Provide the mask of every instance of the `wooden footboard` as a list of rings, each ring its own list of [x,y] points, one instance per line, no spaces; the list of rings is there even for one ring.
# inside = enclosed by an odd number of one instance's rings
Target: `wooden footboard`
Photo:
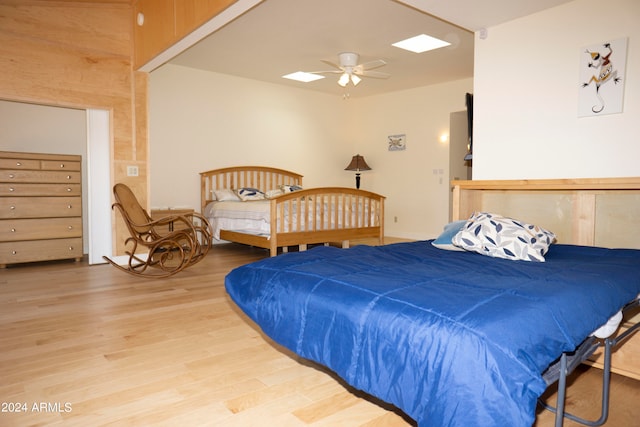
[[[271,207],[271,255],[275,256],[278,247],[297,245],[304,251],[307,244],[334,242],[342,242],[342,247],[348,247],[350,240],[362,238],[377,238],[380,245],[384,243],[384,197],[371,192],[349,188],[331,187],[302,190],[290,193],[272,200]]]
[[[297,245],[300,250],[306,250],[307,245],[334,242],[340,242],[344,248],[349,247],[351,240],[365,238],[376,238],[380,244],[384,244],[384,197],[371,192],[348,188],[331,187],[301,190],[272,199],[270,209],[270,236],[261,236],[226,230],[221,230],[221,239],[269,249],[271,257],[277,255],[279,249]]]
[[[336,187],[327,187],[298,190],[270,200],[270,236],[264,236],[244,233],[240,231],[220,230],[220,239],[268,249],[271,256],[275,256],[279,249],[297,245],[303,251],[310,244],[341,242],[343,247],[348,247],[351,240],[366,238],[376,238],[380,244],[384,244],[384,196],[358,189]],[[267,192],[283,185],[301,185],[302,175],[279,169],[255,166],[247,166],[213,170],[201,173],[201,191],[202,213],[213,198],[211,194],[220,189],[235,189],[243,187],[251,187]]]

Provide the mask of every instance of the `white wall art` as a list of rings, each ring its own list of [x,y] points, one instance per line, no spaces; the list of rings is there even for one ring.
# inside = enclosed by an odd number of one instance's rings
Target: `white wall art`
[[[625,79],[625,71],[627,51],[627,37],[588,46],[582,49],[580,53],[580,79],[578,116],[583,117],[619,113],[623,112],[623,99]]]

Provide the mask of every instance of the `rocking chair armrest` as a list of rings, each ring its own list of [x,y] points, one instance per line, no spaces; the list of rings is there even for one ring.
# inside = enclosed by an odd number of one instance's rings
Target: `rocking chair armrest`
[[[179,222],[189,226],[187,228],[193,228],[193,231],[205,229],[210,233],[212,229],[207,219],[202,215],[198,213],[194,212],[190,212],[185,214],[172,216],[174,217],[173,222]],[[194,219],[198,219],[199,223],[194,222]]]
[[[188,224],[189,223],[184,217],[184,215],[175,214],[171,215],[167,215],[151,221],[146,225],[153,227],[160,226],[164,226],[180,221]]]
[[[143,226],[147,226],[154,230],[157,227],[163,227],[173,223],[175,228],[176,223],[182,225],[177,228],[182,228],[191,229],[192,233],[196,231],[199,225],[194,223],[190,218],[192,214],[175,214],[173,215],[168,215],[151,221]]]
[[[169,233],[157,236],[157,238],[148,241],[147,244],[154,245],[159,244],[163,242],[176,241],[183,239],[193,240],[195,235],[195,227],[191,224],[189,228],[184,228],[169,232]]]

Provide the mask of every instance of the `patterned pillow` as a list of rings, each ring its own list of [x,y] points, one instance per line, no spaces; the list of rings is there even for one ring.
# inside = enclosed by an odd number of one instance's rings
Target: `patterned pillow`
[[[538,226],[530,224],[514,219],[486,212],[477,212],[472,215],[464,226],[452,239],[453,244],[466,250],[494,257],[517,260],[545,262],[544,256],[556,238],[555,234]]]
[[[244,201],[261,200],[265,200],[265,194],[261,191],[257,189],[253,188],[244,188],[236,189],[236,193],[240,199],[240,200]]]
[[[280,188],[284,193],[288,193],[300,190],[302,190],[302,187],[297,185],[289,185],[283,184],[285,185],[281,185]]]

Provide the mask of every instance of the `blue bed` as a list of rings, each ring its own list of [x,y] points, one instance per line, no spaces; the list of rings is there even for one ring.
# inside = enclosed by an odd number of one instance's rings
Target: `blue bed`
[[[527,262],[493,258],[469,252],[446,251],[433,247],[428,240],[375,247],[359,246],[349,249],[323,247],[263,260],[234,269],[226,278],[226,288],[233,301],[272,339],[301,356],[328,367],[354,387],[395,405],[423,426],[531,426],[535,419],[536,402],[547,386],[541,373],[564,352],[572,351],[595,330],[640,293],[640,250],[603,248],[554,244],[546,255],[546,262]]]

